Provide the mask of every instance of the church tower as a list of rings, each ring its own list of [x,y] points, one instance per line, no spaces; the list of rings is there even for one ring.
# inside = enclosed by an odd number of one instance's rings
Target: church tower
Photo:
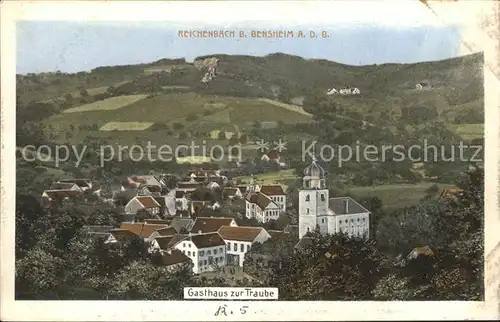
[[[329,193],[326,184],[325,171],[320,165],[316,163],[316,159],[314,156],[312,163],[304,169],[303,176],[303,186],[301,190],[299,190],[299,238],[301,238],[308,232],[318,231],[322,233],[328,233],[328,220],[327,220],[329,205]]]

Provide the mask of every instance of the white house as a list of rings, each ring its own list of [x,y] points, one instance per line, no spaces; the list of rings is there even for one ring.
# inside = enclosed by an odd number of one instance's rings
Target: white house
[[[416,89],[419,90],[426,90],[431,88],[431,87],[428,83],[422,82],[416,84]]]
[[[245,255],[255,243],[263,243],[272,237],[263,227],[236,227],[224,226],[219,229],[219,234],[226,243],[227,247],[227,264],[231,264],[243,266]]]
[[[334,88],[330,89],[329,89],[326,94],[327,95],[337,95],[338,93],[338,91]]]
[[[124,209],[126,214],[136,214],[140,210],[147,210],[153,215],[159,214],[161,206],[152,196],[135,196],[126,204]]]
[[[197,274],[205,272],[214,271],[221,267],[226,265],[226,244],[219,234],[217,232],[213,233],[196,235],[190,235],[189,237],[179,242],[173,247],[181,251],[193,261],[193,273]]]
[[[273,150],[261,156],[261,160],[268,162],[274,162],[278,164],[282,167],[286,166],[287,165],[283,162],[282,162],[279,154],[277,151]]]
[[[260,193],[264,194],[268,197],[275,203],[277,204],[282,212],[286,212],[286,195],[281,185],[262,185],[260,188]]]
[[[278,219],[281,210],[280,206],[276,203],[269,197],[262,193],[258,192],[252,192],[247,195],[245,203],[246,203],[246,218],[256,218],[260,222],[264,223],[269,221]]]
[[[89,179],[61,179],[57,182],[64,183],[73,183],[77,185],[81,188],[82,191],[91,190],[96,190],[94,189],[93,188],[93,184],[91,180]]]
[[[368,238],[370,231],[370,212],[350,197],[329,198],[329,192],[326,186],[325,173],[322,167],[313,160],[312,164],[304,169],[303,186],[299,193],[299,238],[303,237],[309,232],[317,231],[323,234],[327,234],[344,233],[351,237],[355,236]]]

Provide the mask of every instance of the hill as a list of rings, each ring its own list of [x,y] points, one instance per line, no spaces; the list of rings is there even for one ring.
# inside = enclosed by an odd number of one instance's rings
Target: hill
[[[116,130],[116,122],[147,123],[151,126],[131,126],[131,137],[148,137],[154,129],[170,129],[162,135],[178,136],[181,129],[194,128],[209,132],[216,128],[243,132],[259,121],[293,123],[310,121],[320,106],[334,106],[337,115],[384,127],[404,123],[419,123],[437,118],[459,133],[465,133],[462,124],[483,124],[483,86],[482,73],[483,57],[481,53],[439,61],[404,64],[387,64],[363,66],[351,66],[320,59],[310,59],[279,53],[261,57],[218,54],[196,58],[193,64],[181,59],[163,59],[147,64],[99,67],[87,72],[68,74],[58,72],[17,76],[18,118],[21,122],[42,122],[57,141],[79,140],[89,135],[102,136],[99,129],[111,122]],[[360,95],[348,96],[327,96],[326,91],[331,88],[355,87],[360,89]],[[216,63],[216,77],[206,83],[201,82],[208,66]],[[414,86],[421,82],[430,84],[430,90],[419,91]],[[483,133],[476,131],[467,131],[467,138],[480,137]],[[107,131],[105,137],[112,140],[116,131]],[[79,129],[67,135],[70,125]],[[123,137],[126,127],[120,130]]]

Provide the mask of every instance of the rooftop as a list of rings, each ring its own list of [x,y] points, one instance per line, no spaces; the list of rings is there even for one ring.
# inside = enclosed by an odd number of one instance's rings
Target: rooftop
[[[218,232],[221,237],[226,240],[245,241],[249,242],[253,242],[258,235],[265,229],[261,227],[240,227],[222,226]]]

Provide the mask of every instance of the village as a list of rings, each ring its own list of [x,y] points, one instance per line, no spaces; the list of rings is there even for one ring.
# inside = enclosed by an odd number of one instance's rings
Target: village
[[[286,213],[290,205],[284,187],[279,184],[258,184],[252,178],[246,183],[237,183],[228,179],[221,170],[209,165],[191,166],[186,174],[164,174],[130,175],[122,181],[119,191],[114,191],[112,199],[101,198],[101,185],[89,179],[62,179],[55,182],[42,195],[42,202],[47,207],[56,206],[68,201],[86,200],[91,196],[110,203],[121,210],[122,221],[119,227],[103,226],[85,226],[85,231],[95,238],[104,238],[105,243],[122,243],[134,238],[140,238],[149,244],[149,252],[159,252],[162,256],[164,265],[173,270],[189,266],[194,274],[218,271],[225,266],[242,269],[245,261],[245,254],[257,243],[262,243],[285,235],[296,243],[295,249],[307,245],[309,241],[308,232],[318,231],[323,234],[345,233],[350,236],[369,238],[370,212],[351,198],[329,198],[323,168],[313,159],[312,163],[305,167],[302,180],[302,188],[299,192],[299,223],[286,225],[283,230],[267,230],[260,226],[236,224],[238,218],[254,219],[259,225],[274,221]],[[228,204],[242,204],[244,211],[232,213],[220,213],[222,206]],[[276,151],[261,156],[268,162],[279,162]]]

